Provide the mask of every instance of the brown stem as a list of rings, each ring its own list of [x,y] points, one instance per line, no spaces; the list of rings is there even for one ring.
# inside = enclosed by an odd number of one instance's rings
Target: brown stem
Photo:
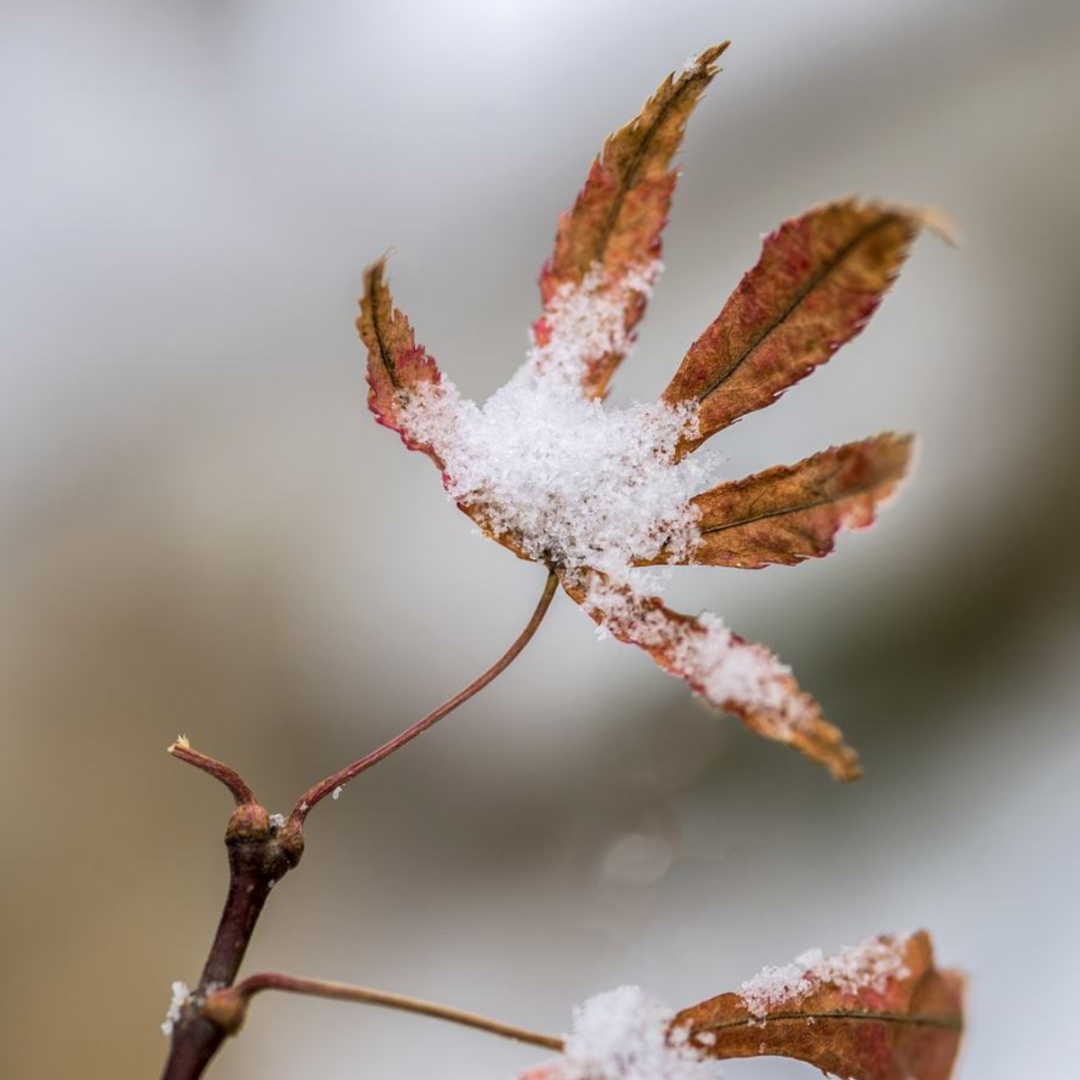
[[[486,687],[512,663],[535,634],[552,601],[558,581],[556,573],[552,570],[549,574],[541,597],[528,623],[516,640],[495,664],[455,696],[375,750],[316,784],[303,795],[291,811],[285,830],[291,832],[302,826],[307,815],[319,802],[366,770],[378,763],[423,733]]]
[[[235,770],[193,749],[185,737],[179,738],[168,750],[175,757],[211,775],[228,788],[236,803],[226,833],[230,872],[229,887],[220,922],[197,988],[184,1004],[172,1032],[171,1049],[160,1080],[199,1080],[229,1032],[205,1011],[209,1001],[221,1001],[221,992],[232,987],[261,912],[272,887],[300,861],[304,846],[303,823],[310,809],[334,790],[412,740],[484,688],[515,659],[535,633],[551,603],[557,582],[556,574],[550,572],[540,600],[526,628],[499,661],[464,690],[380,748],[318,784],[299,800],[285,825],[274,824],[245,781]],[[467,1023],[524,1040],[528,1034],[492,1022],[474,1023],[469,1014],[446,1010],[430,1014]],[[387,1006],[393,995],[382,995]]]
[[[248,977],[232,987],[208,996],[202,1012],[232,1035],[239,1029],[245,1018],[249,1001],[258,992],[272,990],[375,1005],[419,1014],[471,1027],[502,1037],[556,1051],[563,1050],[563,1040],[460,1009],[399,994],[341,983],[307,978],[280,973],[263,973]]]
[[[302,837],[285,838],[256,799],[250,787],[234,770],[190,747],[185,738],[169,747],[170,754],[216,777],[232,792],[237,805],[229,820],[225,836],[229,865],[229,886],[222,914],[198,986],[184,1005],[173,1029],[170,1051],[161,1080],[195,1080],[200,1077],[224,1040],[224,1032],[202,1014],[202,1003],[208,995],[234,982],[266,899],[276,882],[298,863],[302,850]]]

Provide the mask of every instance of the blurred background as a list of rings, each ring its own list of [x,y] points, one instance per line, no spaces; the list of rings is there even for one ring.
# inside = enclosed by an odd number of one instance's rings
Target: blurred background
[[[599,144],[687,54],[730,36],[724,69],[691,124],[661,280],[635,356],[618,375],[614,404],[653,398],[758,252],[760,235],[816,201],[853,192],[944,207],[964,233],[959,251],[925,239],[869,330],[817,375],[722,437],[732,477],[887,428],[919,432],[918,474],[872,532],[843,538],[833,559],[795,569],[682,571],[670,589],[677,606],[718,610],[743,634],[776,647],[864,755],[867,777],[853,788],[704,708],[633,649],[595,642],[591,623],[562,598],[520,662],[479,699],[312,816],[303,868],[275,893],[246,965],[348,980],[438,999],[547,1031],[566,1031],[573,1002],[633,981],[681,1007],[816,945],[830,949],[878,931],[931,927],[941,959],[971,972],[971,1028],[958,1075],[983,1080],[1076,1075],[1069,1030],[1075,993],[1080,754],[1075,416],[1080,399],[1080,6],[1065,0],[730,2],[399,0],[393,4],[3,0],[0,4],[0,997],[0,1074],[11,1079],[156,1077],[168,1045],[159,1032],[173,979],[195,982],[223,899],[225,793],[163,752],[178,731],[243,771],[271,810],[284,810],[309,783],[381,742],[485,669],[525,624],[544,574],[476,536],[442,494],[435,471],[369,417],[354,315],[364,265],[391,246],[394,295],[462,391],[483,399],[520,363],[557,214],[572,199]],[[464,1030],[347,1005],[263,998],[214,1077],[509,1078],[544,1055]],[[795,1062],[732,1062],[727,1077],[769,1080],[810,1075]]]

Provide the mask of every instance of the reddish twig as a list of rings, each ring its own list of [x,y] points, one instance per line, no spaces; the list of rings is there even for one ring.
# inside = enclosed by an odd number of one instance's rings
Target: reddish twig
[[[224,1040],[239,1024],[228,1028],[226,1006],[231,1000],[234,1009],[246,1009],[246,999],[258,989],[292,989],[296,992],[316,993],[315,985],[331,989],[322,996],[347,998],[422,1012],[529,1042],[548,1038],[464,1012],[389,994],[281,976],[256,976],[234,988],[236,976],[271,888],[300,861],[304,845],[303,824],[309,810],[334,790],[412,740],[483,689],[510,665],[536,632],[551,603],[558,581],[551,571],[538,605],[524,630],[497,663],[457,695],[377,750],[320,783],[303,796],[283,825],[275,824],[243,778],[234,769],[193,749],[184,736],[169,747],[170,754],[218,779],[232,794],[237,805],[229,821],[225,839],[229,855],[230,881],[224,909],[198,986],[180,1009],[161,1080],[199,1080]],[[293,980],[293,986],[260,985],[259,979]],[[553,1040],[536,1044],[554,1047]]]
[[[193,748],[184,736],[168,748],[171,755],[208,773],[225,785],[233,795],[237,805],[229,820],[225,835],[230,871],[228,890],[219,924],[196,990],[184,1004],[173,1028],[170,1050],[161,1080],[194,1080],[201,1076],[224,1040],[225,1032],[201,1014],[201,1002],[211,993],[234,982],[266,900],[275,883],[297,864],[302,853],[302,835],[285,838],[256,799],[250,787],[235,770]]]
[[[257,992],[273,990],[337,1000],[368,1004],[405,1011],[471,1027],[494,1035],[556,1051],[563,1050],[563,1040],[460,1009],[407,996],[369,988],[278,973],[263,973],[248,977],[234,986],[217,992],[207,997],[202,1009],[204,1015],[230,1034],[236,1034],[244,1021],[249,1001]]]
[[[168,748],[168,752],[173,756],[209,774],[226,786],[232,794],[238,807],[249,804],[255,804],[257,800],[252,790],[238,773],[227,765],[192,748],[187,737],[181,734]]]
[[[506,669],[522,651],[537,631],[552,601],[558,581],[555,571],[550,571],[541,597],[528,623],[516,640],[495,664],[455,696],[375,750],[316,784],[303,795],[291,811],[285,830],[291,832],[302,826],[310,810],[328,796],[423,733],[481,691]]]

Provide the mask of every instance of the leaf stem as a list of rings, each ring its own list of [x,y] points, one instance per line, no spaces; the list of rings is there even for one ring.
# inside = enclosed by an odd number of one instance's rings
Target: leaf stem
[[[248,1002],[258,992],[272,990],[386,1007],[456,1023],[512,1040],[556,1051],[563,1050],[563,1039],[508,1024],[471,1012],[409,996],[337,982],[319,980],[280,973],[262,973],[248,977],[230,988],[221,990],[209,996],[203,1006],[203,1014],[231,1034],[238,1030],[246,1014]]]
[[[540,599],[528,623],[511,646],[496,663],[461,691],[424,717],[375,750],[316,784],[299,799],[289,816],[285,831],[292,832],[302,826],[310,810],[325,798],[363,772],[380,762],[423,733],[485,688],[513,662],[536,633],[552,601],[558,580],[555,570],[550,570]]]

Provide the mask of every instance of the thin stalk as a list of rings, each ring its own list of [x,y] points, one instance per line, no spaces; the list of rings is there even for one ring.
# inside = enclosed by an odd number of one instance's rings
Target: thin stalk
[[[536,633],[552,601],[558,581],[556,572],[550,571],[541,597],[528,623],[516,640],[496,663],[461,691],[427,715],[375,750],[316,784],[299,799],[290,814],[286,828],[289,832],[302,825],[311,809],[329,795],[365,771],[383,760],[429,729],[485,688],[513,662]]]
[[[374,1005],[426,1016],[470,1027],[505,1038],[555,1051],[563,1050],[563,1040],[457,1008],[408,996],[375,989],[278,973],[263,973],[248,977],[232,987],[210,995],[203,1006],[203,1013],[231,1033],[238,1030],[246,1014],[248,1002],[257,993],[268,990]]]

